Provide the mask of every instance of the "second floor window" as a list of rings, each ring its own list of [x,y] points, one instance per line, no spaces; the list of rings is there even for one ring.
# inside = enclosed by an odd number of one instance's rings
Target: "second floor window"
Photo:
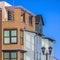
[[[17,43],[17,30],[4,30],[4,44],[6,44]]]
[[[32,26],[33,22],[32,20],[33,16],[29,16],[29,25]]]
[[[25,23],[25,14],[24,12],[21,16],[21,20]]]
[[[20,30],[20,44],[23,45],[24,43],[24,34],[23,30]]]
[[[13,12],[12,11],[8,11],[8,18],[9,22],[11,20],[13,20]]]

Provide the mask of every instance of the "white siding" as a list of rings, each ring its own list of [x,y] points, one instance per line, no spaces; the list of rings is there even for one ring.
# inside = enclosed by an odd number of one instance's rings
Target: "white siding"
[[[25,34],[24,37],[25,37],[24,40],[25,38],[24,43],[25,49],[27,49],[27,52],[25,54],[25,60],[34,60],[34,39],[35,33],[33,33],[25,31],[24,34]]]
[[[37,35],[35,38],[35,60],[41,60],[41,38]]]
[[[53,54],[53,50],[51,55],[49,55],[49,49],[47,48],[52,47],[53,49],[53,42],[47,39],[43,39],[42,37],[42,43],[41,47],[45,47],[45,54],[48,53],[48,60],[53,60],[53,56],[52,58]],[[46,55],[43,55],[41,50],[41,60],[46,60]]]
[[[26,50],[27,48],[27,52],[25,54],[25,60],[46,60],[46,55],[43,55],[41,49],[43,47],[47,48],[46,49],[45,52],[46,54],[46,52],[49,53],[48,47],[51,46],[53,47],[53,43],[49,40],[47,39],[43,39],[43,38],[39,36],[34,33],[29,32],[25,31],[24,34],[25,34],[24,37],[25,41],[24,39],[24,46]],[[51,59],[52,60],[54,59],[50,56],[54,56],[53,55],[49,56],[48,54],[48,60],[49,60],[50,57]]]

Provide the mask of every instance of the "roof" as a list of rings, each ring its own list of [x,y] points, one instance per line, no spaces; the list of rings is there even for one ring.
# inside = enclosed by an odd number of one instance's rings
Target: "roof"
[[[38,33],[38,35],[44,39],[47,39],[53,42],[55,42],[57,41],[49,37],[47,37],[43,34]]]
[[[28,10],[21,6],[7,6],[4,8],[12,10],[16,8],[17,8],[21,9],[30,14],[34,16],[36,15],[32,13]]]
[[[36,31],[25,29],[20,29],[22,30],[33,33],[37,34],[39,36],[45,36],[43,34],[39,33]]]
[[[1,7],[3,3],[4,7],[5,5],[5,8],[12,10],[15,8],[19,8],[32,15],[34,16],[36,15],[32,13],[28,10],[21,6],[13,6],[5,1],[3,1],[1,0],[0,3]]]
[[[42,37],[43,39],[47,39],[53,42],[55,42],[55,40],[51,38],[43,36]]]
[[[24,29],[24,31],[30,32],[33,33],[38,33],[36,31]]]
[[[55,42],[55,40],[51,38],[47,37],[46,36],[35,31],[24,29],[20,29],[28,32],[34,33],[43,38],[43,39],[47,39],[53,42]]]

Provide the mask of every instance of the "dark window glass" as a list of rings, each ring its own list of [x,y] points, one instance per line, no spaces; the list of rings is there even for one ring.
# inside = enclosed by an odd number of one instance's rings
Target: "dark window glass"
[[[33,16],[29,16],[29,25],[32,26],[33,22],[32,20]]]
[[[24,38],[23,40],[24,36],[23,30],[20,30],[20,44],[23,45],[24,43]]]
[[[13,12],[12,11],[8,11],[8,20],[13,20]]]
[[[25,23],[25,14],[24,12],[21,16],[22,21]]]
[[[4,43],[7,44],[13,43],[17,43],[17,30],[4,30]]]

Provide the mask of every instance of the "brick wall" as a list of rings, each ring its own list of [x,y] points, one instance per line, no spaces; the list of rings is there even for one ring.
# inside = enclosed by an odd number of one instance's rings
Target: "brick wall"
[[[2,10],[0,8],[0,60],[2,60]]]

